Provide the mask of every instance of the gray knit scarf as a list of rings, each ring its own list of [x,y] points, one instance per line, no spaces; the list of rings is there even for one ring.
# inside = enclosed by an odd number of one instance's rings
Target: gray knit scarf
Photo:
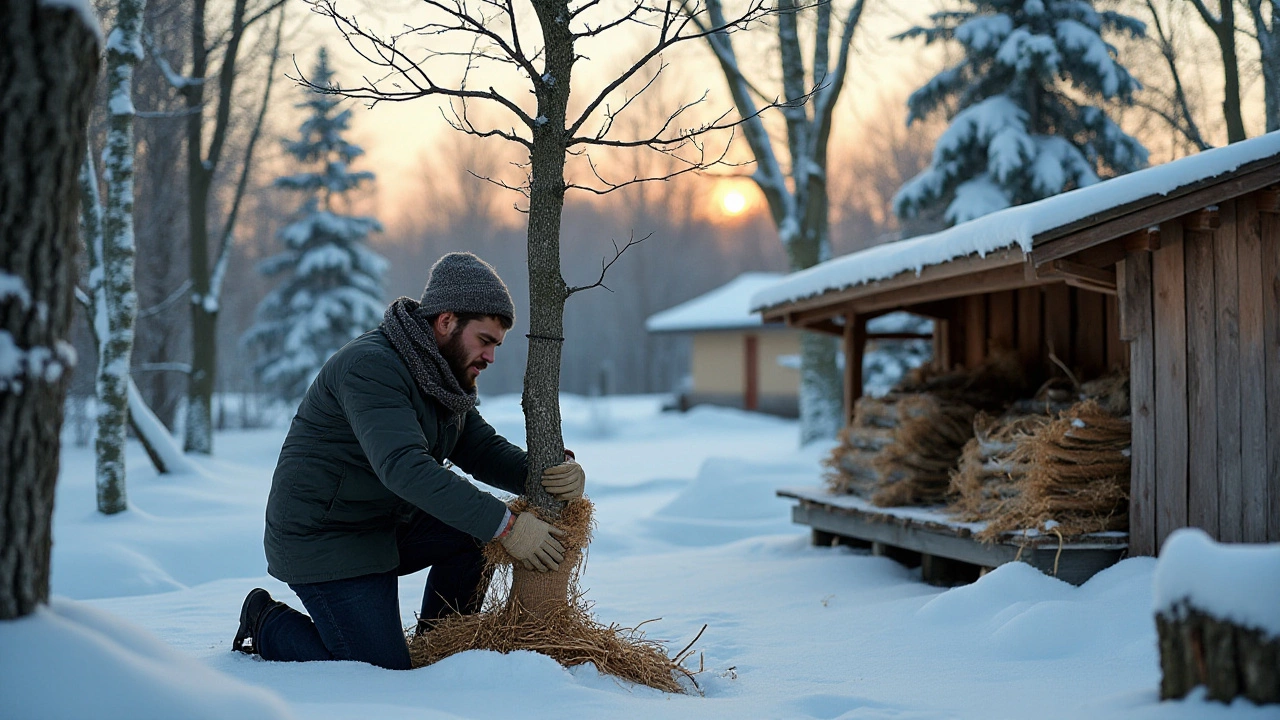
[[[427,397],[433,398],[457,415],[464,415],[476,405],[476,391],[464,391],[439,349],[433,330],[426,316],[421,313],[419,302],[407,297],[401,297],[392,303],[385,312],[383,321],[380,327],[409,371],[421,393]]]

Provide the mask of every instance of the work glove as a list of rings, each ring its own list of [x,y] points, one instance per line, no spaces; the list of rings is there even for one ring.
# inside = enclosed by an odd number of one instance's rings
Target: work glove
[[[563,536],[563,531],[539,519],[532,512],[525,512],[517,515],[510,532],[501,537],[499,541],[511,556],[521,563],[525,569],[541,572],[555,571],[564,558],[564,547],[555,536]]]
[[[585,483],[585,473],[582,466],[572,461],[567,462],[547,468],[541,476],[541,484],[548,493],[560,501],[566,501],[582,497]]]

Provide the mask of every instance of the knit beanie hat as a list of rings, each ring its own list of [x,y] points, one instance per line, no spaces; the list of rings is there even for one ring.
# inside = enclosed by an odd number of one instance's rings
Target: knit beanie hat
[[[421,312],[429,317],[443,312],[466,313],[500,316],[514,322],[515,314],[513,301],[507,287],[491,265],[470,252],[452,252],[439,259],[432,268],[421,299]]]

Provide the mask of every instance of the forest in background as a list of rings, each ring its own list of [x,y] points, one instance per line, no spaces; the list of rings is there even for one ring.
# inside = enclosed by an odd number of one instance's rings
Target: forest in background
[[[566,281],[589,285],[620,243],[645,237],[611,268],[604,288],[574,297],[565,308],[566,340],[561,387],[571,393],[668,392],[678,386],[688,367],[688,341],[682,337],[649,335],[642,325],[649,315],[717,287],[746,270],[785,271],[787,263],[775,230],[748,180],[736,180],[754,200],[743,214],[729,218],[713,209],[724,178],[707,174],[627,187],[604,197],[569,196],[562,242]],[[469,249],[492,263],[507,281],[521,316],[528,318],[523,216],[510,208],[520,197],[474,176],[500,177],[511,169],[499,148],[453,133],[430,107],[423,107],[421,131],[438,141],[417,157],[417,177],[387,177],[365,157],[352,167],[380,174],[372,190],[357,196],[354,209],[377,216],[388,229],[370,239],[371,247],[390,260],[386,299],[419,295],[433,260],[449,250]],[[139,110],[135,216],[139,307],[132,373],[145,399],[168,426],[176,426],[187,383],[184,369],[191,344],[190,312],[183,286],[188,274],[184,128],[181,101],[156,63],[147,61],[137,67],[133,101]],[[935,228],[928,220],[903,229],[890,210],[893,193],[926,165],[941,123],[904,124],[906,95],[950,60],[945,52],[925,52],[918,44],[889,41],[882,33],[860,36],[856,48],[867,60],[915,52],[917,78],[889,90],[877,85],[875,77],[855,78],[841,105],[830,161],[834,255]],[[1147,87],[1138,105],[1117,120],[1151,149],[1153,164],[1198,151],[1186,123],[1215,146],[1228,140],[1221,110],[1221,58],[1189,3],[1100,2],[1149,20],[1148,9],[1163,13],[1187,112],[1181,117],[1166,54],[1157,39],[1119,41],[1121,57]],[[218,320],[218,393],[241,397],[259,392],[241,339],[271,282],[255,270],[257,262],[279,250],[275,234],[294,210],[294,199],[270,186],[275,176],[291,171],[279,142],[297,123],[304,91],[288,79],[276,78],[236,232]],[[189,2],[152,0],[144,24],[157,52],[178,67],[189,54],[183,39],[190,20]],[[519,321],[481,384],[485,394],[520,392],[526,345]],[[312,62],[317,41],[339,45],[294,7],[281,50],[289,73]],[[271,35],[260,31],[242,49],[240,92],[246,100],[262,95]],[[1249,108],[1261,108],[1261,67],[1256,44],[1243,35],[1239,46],[1242,87]],[[242,152],[253,130],[255,100],[234,105],[227,143],[230,158]],[[76,343],[81,359],[71,394],[92,396],[95,349],[82,325]],[[399,140],[365,131],[371,116],[384,110],[353,103],[352,137],[367,150]],[[215,176],[213,213],[223,214],[231,201],[237,167]],[[718,92],[724,82],[702,58],[702,73],[679,73],[684,89],[699,81]],[[776,51],[776,37],[764,30],[757,37],[761,59]],[[914,21],[875,7],[887,25],[905,29]],[[616,166],[624,175],[645,170],[631,165],[663,160],[620,158]],[[99,113],[90,128],[95,147],[100,147],[106,121]],[[1261,112],[1245,113],[1250,136],[1263,131]],[[722,175],[747,175],[750,165],[720,169]],[[107,25],[112,7],[104,3],[98,8]]]

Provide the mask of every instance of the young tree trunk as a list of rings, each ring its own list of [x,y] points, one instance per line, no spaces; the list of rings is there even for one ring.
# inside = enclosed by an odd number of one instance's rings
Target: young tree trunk
[[[1235,36],[1234,0],[1220,0],[1221,14],[1219,25],[1215,29],[1224,62],[1224,90],[1225,94],[1223,103],[1224,113],[1228,131],[1228,142],[1233,143],[1247,139],[1242,117],[1239,68]]]
[[[1224,79],[1224,90],[1223,111],[1228,133],[1228,144],[1246,139],[1241,109],[1240,80],[1235,35],[1234,0],[1219,0],[1219,13],[1216,17],[1209,9],[1206,0],[1192,0],[1197,11],[1205,23],[1214,33],[1223,63]]]
[[[191,292],[192,357],[184,431],[184,449],[188,452],[207,454],[212,453],[212,394],[216,370],[216,306],[207,301],[210,288],[208,212],[209,193],[212,185],[212,167],[206,164],[204,156],[204,79],[208,69],[208,56],[205,34],[205,1],[197,0],[194,4],[191,26],[192,77],[198,81],[186,85],[182,90],[189,115],[187,121],[187,158],[189,261]]]
[[[527,244],[530,293],[529,346],[522,400],[527,432],[528,464],[524,495],[530,504],[557,518],[564,505],[545,492],[540,482],[543,470],[564,460],[559,393],[564,305],[569,293],[560,266],[560,228],[565,189],[566,124],[571,72],[575,59],[573,38],[568,27],[567,0],[534,0],[533,4],[541,26],[546,48],[545,75],[533,79],[537,92],[539,118],[532,143]],[[516,565],[513,574],[512,598],[535,614],[550,603],[565,603],[572,564],[568,557],[558,572],[540,575]]]
[[[89,294],[78,298],[88,317],[88,325],[100,357],[107,324],[102,265],[103,243],[102,212],[99,200],[95,166],[90,148],[86,153],[80,174],[81,235],[88,256]],[[174,472],[193,472],[194,468],[167,429],[147,404],[130,376],[126,376],[128,421],[159,474]],[[126,487],[122,474],[119,489],[122,506]],[[103,493],[101,481],[98,485],[99,501]]]
[[[59,469],[59,440],[67,382],[75,355],[68,341],[73,300],[78,202],[78,172],[86,150],[86,129],[99,63],[98,33],[75,8],[27,0],[14,0],[0,5],[0,138],[0,233],[5,251],[0,257],[0,345],[12,362],[0,368],[0,544],[0,621],[28,615],[48,599],[54,489]]]
[[[110,515],[127,510],[125,457],[124,453],[128,415],[128,389],[137,301],[134,279],[135,248],[133,226],[134,187],[134,149],[132,89],[133,65],[142,60],[141,29],[146,0],[121,0],[107,50],[107,71],[109,124],[103,162],[106,185],[106,203],[100,247],[96,253],[101,262],[101,276],[96,280],[95,304],[99,335],[96,393],[99,405],[95,446],[97,467],[97,505],[99,512]]]

